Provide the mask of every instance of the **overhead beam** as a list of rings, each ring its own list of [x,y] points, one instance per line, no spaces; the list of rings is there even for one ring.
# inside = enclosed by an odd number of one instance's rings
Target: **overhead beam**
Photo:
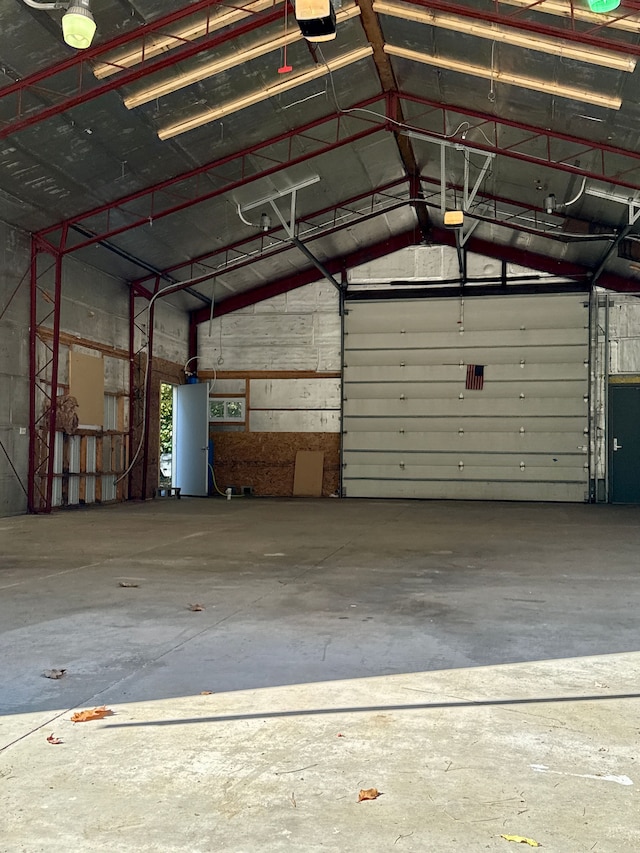
[[[384,49],[385,39],[372,0],[356,0],[361,12],[361,22],[367,39],[373,49],[373,57],[382,90],[385,94],[398,94],[398,84],[390,61]],[[394,133],[398,150],[405,172],[412,186],[411,197],[415,199],[414,208],[424,238],[428,239],[431,223],[430,216],[426,206],[419,201],[419,169],[412,145],[408,138]],[[405,121],[401,103],[396,99],[394,103],[395,111],[391,118],[400,125]]]
[[[454,142],[461,147],[468,147],[478,151],[490,152],[539,166],[544,166],[597,181],[609,183],[640,192],[640,152],[616,147],[607,143],[592,141],[579,137],[496,116],[474,109],[445,104],[418,95],[402,92],[397,96],[402,100],[425,107],[424,114],[412,118],[412,122],[428,119],[429,127],[424,128],[414,125],[412,130],[424,133],[425,139],[452,141],[451,130],[460,124],[460,119],[471,119],[464,138],[456,136]],[[598,163],[590,168],[577,166],[568,161],[594,154],[598,155]],[[558,152],[556,143],[565,143],[574,146],[574,150]],[[514,139],[511,130],[522,131],[521,137]],[[636,178],[635,182],[628,179],[627,174]],[[611,172],[607,167],[611,161]]]
[[[286,293],[319,280],[321,275],[314,266],[292,275],[282,278],[257,288],[227,298],[216,305],[214,316],[218,317],[258,303],[266,299]],[[372,246],[361,248],[353,252],[333,259],[323,264],[332,275],[339,276],[347,269],[372,261],[420,242],[420,232],[413,228]],[[191,322],[197,324],[210,321],[210,313],[208,309],[200,309],[191,313]]]
[[[27,115],[23,115],[22,95],[34,85],[26,85],[26,78],[0,90],[0,101],[16,92],[16,116],[0,128],[0,139],[6,138],[34,125],[66,112],[106,94],[194,56],[206,50],[210,50],[256,30],[261,26],[279,21],[281,17],[280,10],[258,13],[247,22],[220,34],[214,34],[206,36],[194,43],[188,43],[174,52],[124,72],[105,82],[87,87],[86,80],[92,80],[87,71],[81,76],[77,92],[73,94],[62,94],[53,105],[46,106],[41,103],[36,110]],[[55,76],[66,63],[62,63],[51,67],[51,77]],[[43,78],[39,77],[37,82],[41,83]]]
[[[463,19],[495,24],[524,33],[562,39],[573,43],[616,52],[636,57],[640,57],[640,45],[634,42],[607,39],[597,35],[593,35],[591,30],[584,31],[552,26],[541,22],[525,20],[510,12],[506,13],[501,12],[499,1],[494,5],[493,10],[476,6],[467,6],[446,0],[404,0],[407,4],[431,11],[432,10],[453,14]],[[533,3],[530,8],[534,11],[537,4]],[[636,30],[640,25],[640,21],[636,21]]]
[[[77,244],[65,244],[61,246],[65,254],[142,226],[146,226],[159,219],[186,209],[292,166],[352,143],[385,129],[385,116],[381,114],[379,122],[369,115],[355,116],[350,114],[348,122],[338,113],[315,120],[297,128],[195,168],[174,177],[90,210],[38,232],[40,237],[45,238],[57,248],[56,244],[70,225],[83,225],[95,235]],[[361,103],[362,107],[371,107],[381,101],[378,96]],[[345,126],[353,127],[355,121],[363,128],[359,132],[348,134]],[[117,214],[119,225],[111,225],[111,214]],[[328,126],[329,130],[320,134],[313,131]],[[262,169],[256,168],[256,162],[267,163]],[[306,153],[295,156],[294,152],[302,149]],[[236,165],[233,170],[228,169],[231,164]]]
[[[347,123],[340,113],[331,114],[222,158],[207,163],[41,230],[37,235],[50,243],[53,249],[60,249],[62,237],[72,225],[82,226],[95,235],[77,244],[64,244],[64,252],[69,253],[136,228],[147,226],[154,221],[230,191],[383,130],[394,132],[396,128],[393,119],[403,101],[423,107],[423,112],[412,119],[428,124],[428,130],[414,124],[414,130],[437,142],[451,139],[451,132],[464,118],[469,124],[465,139],[456,136],[456,143],[463,147],[489,152],[640,192],[640,153],[494,116],[480,111],[448,105],[408,93],[388,93],[378,123],[371,113],[383,99],[375,97],[357,103],[350,110]],[[598,162],[590,168],[583,168],[566,161],[596,154]],[[347,136],[345,126],[355,122],[361,123],[361,132]],[[255,171],[256,160],[269,164],[260,171]],[[295,157],[294,152],[302,147],[307,153]],[[412,188],[412,199],[417,197],[419,185]],[[229,178],[229,166],[234,162],[233,177]],[[331,135],[325,129],[333,123]],[[111,220],[117,218],[119,225],[113,225]],[[318,128],[324,128],[323,133],[314,133]],[[514,130],[520,132],[514,140]],[[565,142],[571,146],[569,154]]]

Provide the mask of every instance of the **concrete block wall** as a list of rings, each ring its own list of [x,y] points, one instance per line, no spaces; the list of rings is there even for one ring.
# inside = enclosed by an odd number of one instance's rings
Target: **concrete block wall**
[[[27,504],[26,496],[28,463],[29,383],[29,290],[30,240],[28,235],[0,222],[0,443],[0,517],[26,512]]]

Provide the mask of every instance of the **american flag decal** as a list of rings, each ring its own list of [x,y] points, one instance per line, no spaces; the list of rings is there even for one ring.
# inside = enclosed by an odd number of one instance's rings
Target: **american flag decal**
[[[484,372],[484,365],[477,365],[469,364],[467,367],[466,381],[465,388],[468,390],[483,390]]]

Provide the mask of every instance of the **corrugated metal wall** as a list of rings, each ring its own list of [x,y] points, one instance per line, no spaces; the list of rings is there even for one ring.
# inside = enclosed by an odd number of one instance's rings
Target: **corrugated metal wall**
[[[589,310],[586,295],[562,294],[448,299],[351,301],[346,315],[344,351],[343,484],[347,497],[384,497],[583,501],[588,499]],[[465,388],[468,364],[484,366],[484,385],[480,391]]]

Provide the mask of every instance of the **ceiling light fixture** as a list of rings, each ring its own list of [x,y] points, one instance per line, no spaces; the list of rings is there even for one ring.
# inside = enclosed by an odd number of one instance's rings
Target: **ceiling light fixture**
[[[302,39],[302,33],[296,29],[292,29],[287,33],[264,43],[259,44],[240,52],[231,54],[221,59],[199,66],[191,71],[177,75],[155,85],[146,88],[124,98],[124,103],[127,108],[131,109],[193,84],[202,80],[207,79],[232,68],[239,66]],[[344,21],[357,16],[361,14],[360,8],[355,5],[338,13],[337,20]]]
[[[599,15],[608,13],[614,10],[620,6],[622,0],[588,0],[588,4],[591,11]]]
[[[287,78],[276,84],[251,93],[236,100],[194,115],[181,121],[165,127],[158,130],[159,139],[166,140],[219,119],[245,108],[269,99],[277,95],[357,62],[373,54],[373,48],[370,44],[328,61],[325,65],[314,67],[293,77]]]
[[[332,40],[336,38],[336,15],[331,0],[295,0],[295,16],[303,36],[310,42],[323,42]]]
[[[640,24],[640,19],[636,16],[625,15],[623,18],[610,15],[605,16],[601,13],[596,13],[580,7],[573,3],[569,4],[560,0],[542,0],[534,6],[536,13],[548,14],[558,17],[563,17],[603,26],[623,30],[637,34]],[[531,0],[501,0],[504,4],[528,9],[532,8]]]
[[[545,80],[530,78],[481,66],[472,65],[468,63],[385,44],[384,51],[390,55],[416,62],[434,66],[441,69],[449,70],[491,80],[496,83],[502,83],[532,90],[555,96],[617,110],[621,107],[622,102],[621,98],[592,92],[587,90],[562,85]]]
[[[240,9],[236,9],[213,17],[202,17],[196,22],[177,30],[170,35],[147,36],[146,40],[138,46],[124,52],[111,54],[108,59],[96,64],[92,71],[98,79],[102,79],[181,46],[186,42],[192,41],[214,32],[264,10],[273,8],[274,4],[273,0],[257,0]]]
[[[636,59],[619,54],[612,50],[596,50],[592,48],[582,48],[556,38],[547,38],[479,22],[466,20],[462,18],[398,4],[384,0],[374,0],[373,9],[378,13],[470,35],[485,39],[554,55],[569,59],[602,66],[625,72],[633,72],[636,66]]]
[[[96,32],[96,24],[90,9],[89,0],[72,0],[62,19],[62,27],[64,40],[69,45],[77,49],[88,49]]]
[[[90,0],[67,0],[67,2],[38,2],[34,0],[22,0],[29,7],[41,10],[55,10],[62,9],[66,10],[62,18],[62,29],[64,41],[70,46],[76,49],[86,49],[90,46],[96,31],[96,24],[90,8]]]

